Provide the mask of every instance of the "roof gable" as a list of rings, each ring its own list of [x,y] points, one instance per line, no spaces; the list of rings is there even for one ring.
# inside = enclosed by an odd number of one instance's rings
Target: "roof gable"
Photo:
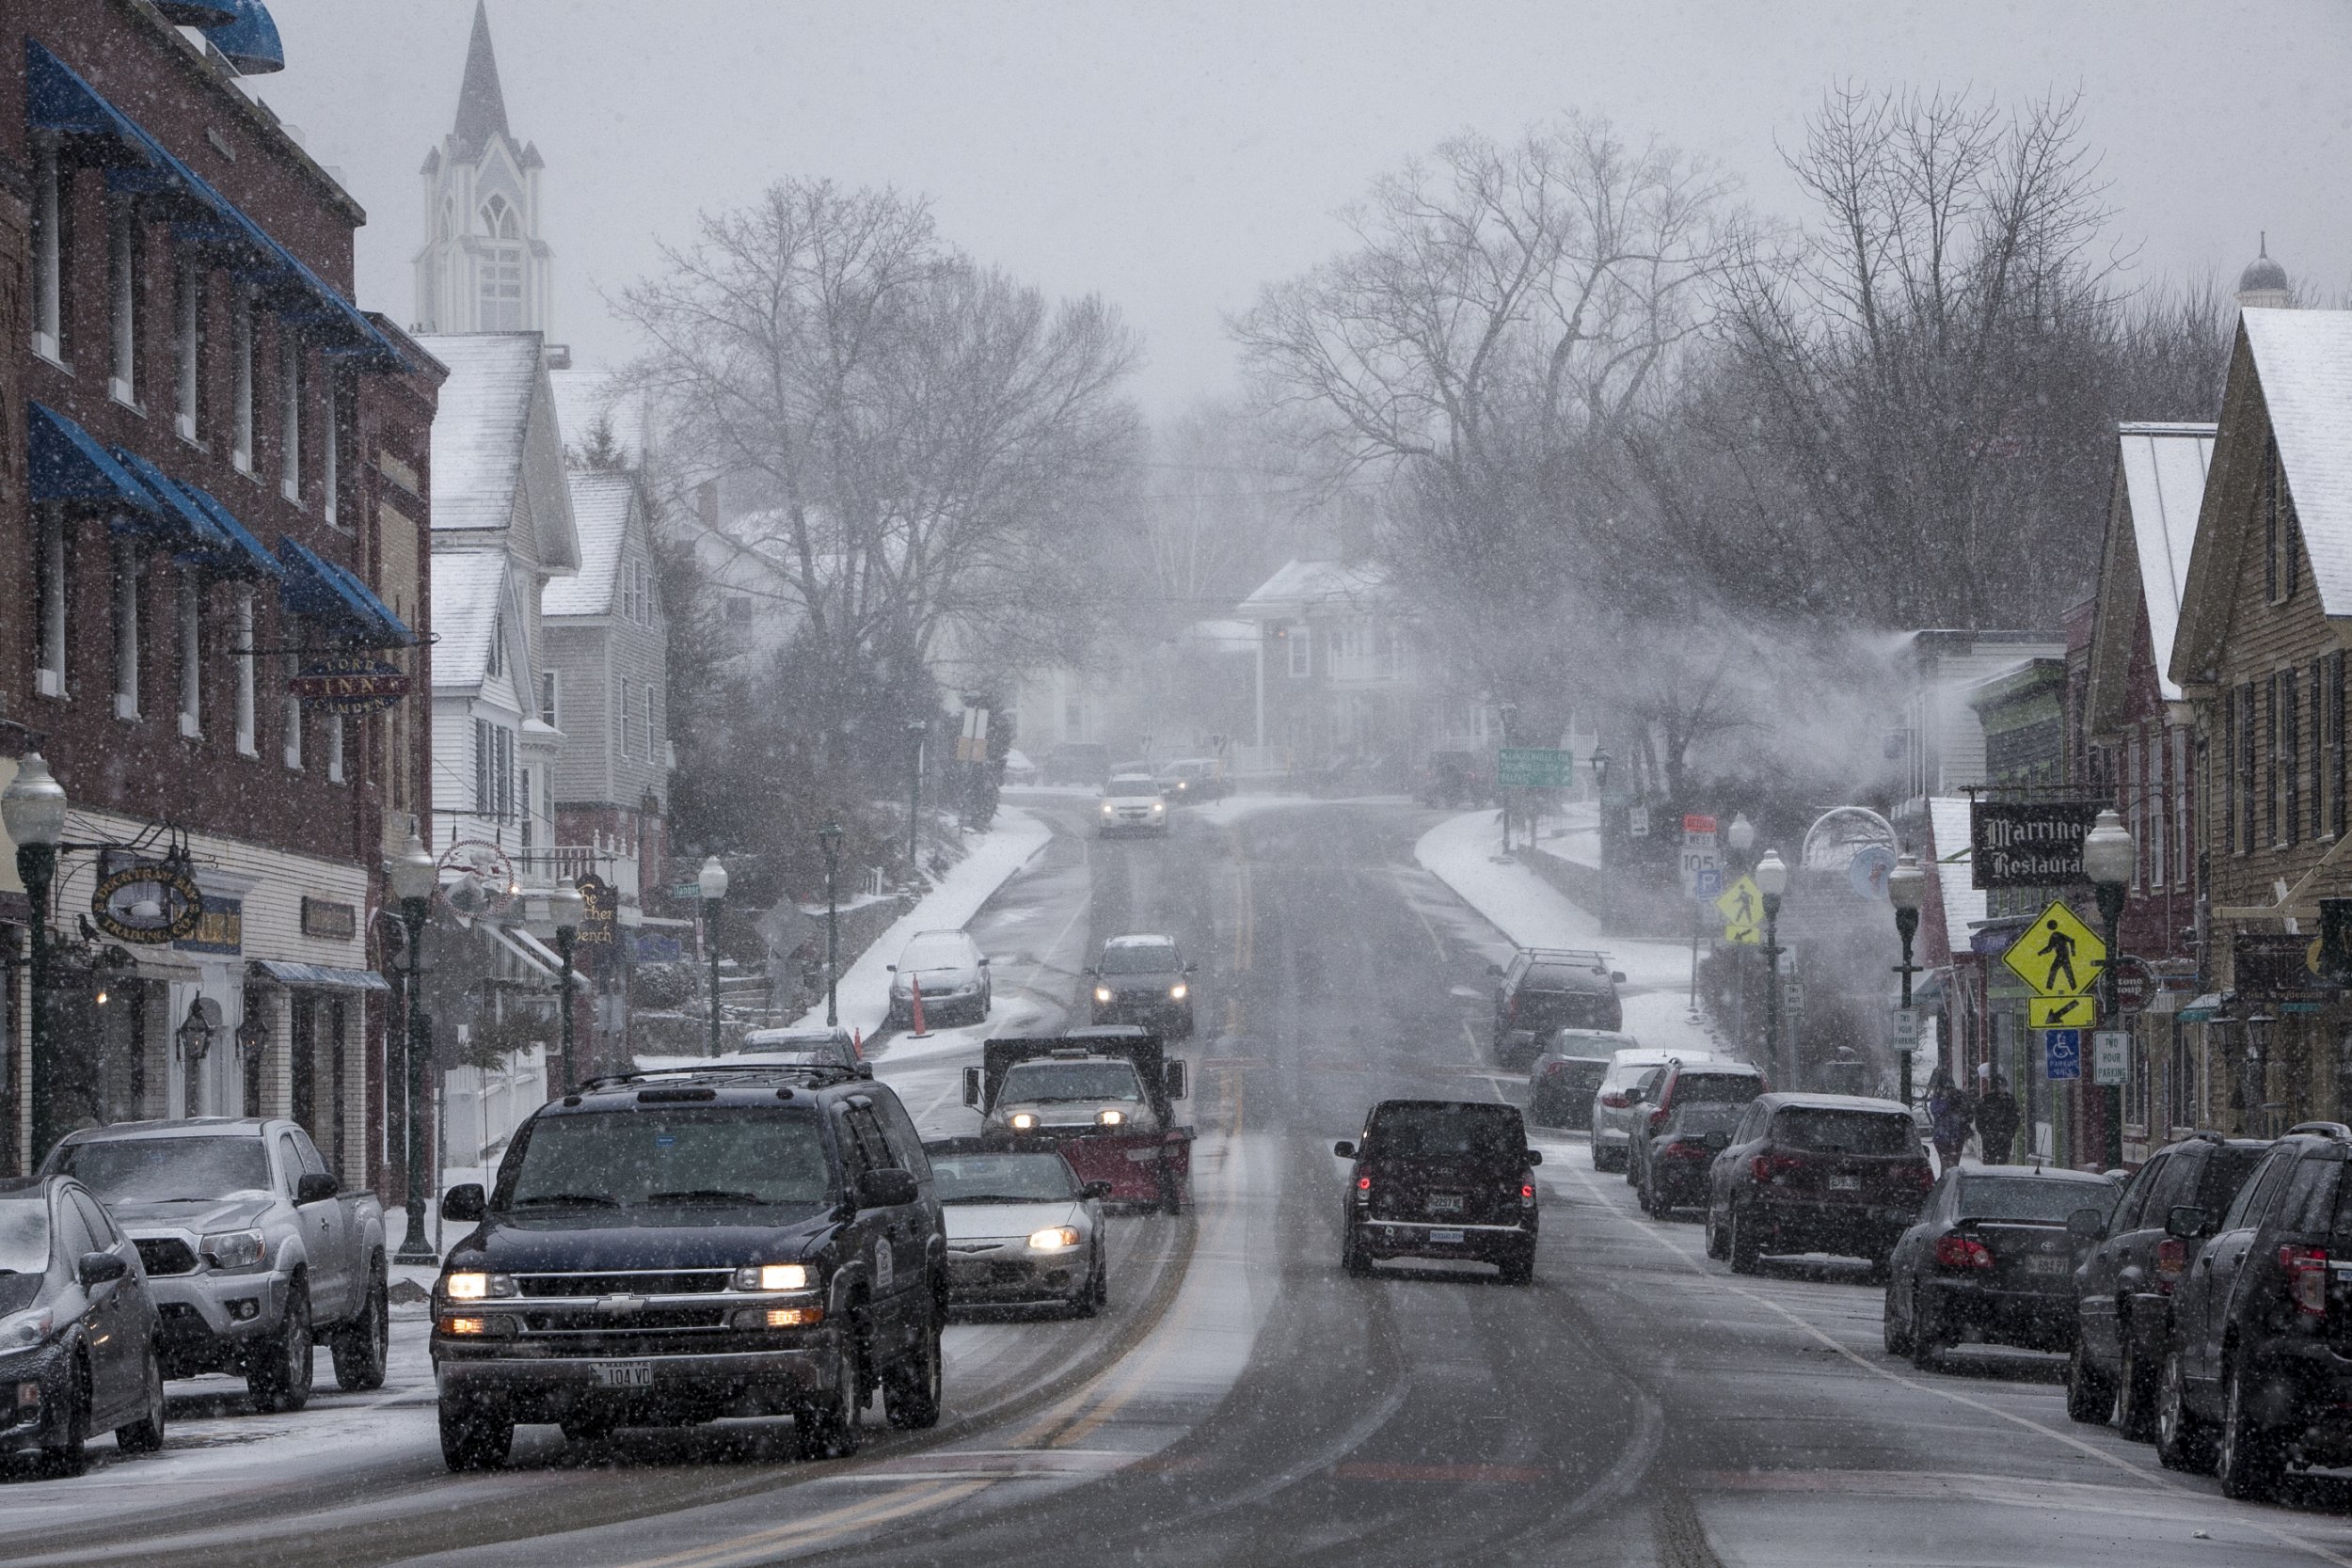
[[[426,334],[418,341],[451,371],[442,387],[432,432],[430,499],[435,535],[471,531],[510,531],[509,547],[546,570],[563,572],[578,565],[578,554],[563,466],[562,440],[539,333]]]
[[[2217,427],[2209,423],[2125,422],[2118,425],[2118,447],[2099,580],[2096,620],[2090,645],[2089,704],[2092,732],[2108,734],[2127,721],[2131,701],[2130,684],[2143,627],[2161,701],[2179,701],[2183,691],[2169,671]]]
[[[2249,348],[2302,535],[2304,547],[2326,615],[2352,616],[2352,311],[2254,309],[2243,312],[2241,328]]]
[[[432,678],[436,690],[479,689],[486,681],[492,638],[501,626],[499,612],[508,603],[508,561],[502,550],[485,548],[437,551],[432,562],[433,651]]]
[[[542,613],[548,616],[596,616],[616,613],[620,567],[629,537],[643,532],[643,515],[633,477],[623,472],[573,470],[567,477],[575,531],[579,543],[580,567],[575,575],[551,581],[542,596]]]

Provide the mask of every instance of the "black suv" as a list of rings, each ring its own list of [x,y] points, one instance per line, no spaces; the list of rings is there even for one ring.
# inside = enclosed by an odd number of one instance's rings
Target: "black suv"
[[[2307,1123],[2291,1130],[2263,1158],[2172,1294],[2172,1334],[2161,1374],[2156,1420],[2157,1453],[2168,1468],[2215,1469],[2228,1497],[2256,1500],[2273,1495],[2288,1464],[2332,1467],[2352,1465],[2352,1185],[2343,1180],[2352,1131],[2336,1123]],[[2167,1231],[2184,1242],[2201,1233],[2206,1216],[2198,1206],[2181,1205],[2166,1213]]]
[[[1390,1100],[1373,1106],[1359,1140],[1335,1143],[1334,1155],[1352,1161],[1343,1215],[1343,1264],[1350,1275],[1367,1275],[1376,1259],[1405,1257],[1468,1259],[1496,1264],[1506,1283],[1532,1282],[1537,1234],[1537,1200],[1533,1173],[1542,1155],[1528,1148],[1522,1117],[1516,1106],[1487,1101]]]
[[[2068,1413],[2080,1421],[2105,1422],[2112,1416],[2126,1436],[2143,1441],[2153,1435],[2159,1371],[2172,1334],[2172,1296],[2237,1194],[2271,1145],[2268,1140],[2230,1140],[2207,1131],[2154,1151],[2124,1189],[2107,1224],[2101,1227],[2074,1280],[2078,1330],[2068,1373]],[[2195,1207],[2205,1219],[2193,1235],[2174,1236],[2165,1227],[2173,1208]]]
[[[504,1460],[517,1422],[554,1422],[577,1441],[621,1427],[789,1413],[803,1457],[844,1457],[860,1446],[862,1412],[879,1386],[892,1426],[927,1429],[939,1419],[947,1283],[943,1221],[927,1159],[911,1119],[891,1089],[837,1069],[719,1062],[707,1066],[596,1079],[536,1112],[516,1131],[489,1194],[474,1183],[450,1189],[441,1212],[477,1227],[451,1247],[433,1293],[432,1357],[437,1370],[443,1455],[452,1469],[487,1468]]]
[[[1622,1009],[1615,987],[1626,977],[1611,968],[1607,954],[1589,950],[1521,948],[1506,965],[1489,965],[1489,974],[1496,977],[1492,1045],[1496,1061],[1507,1070],[1525,1071],[1556,1031],[1565,1028],[1614,1031],[1622,1028]]]
[[[1773,1092],[1754,1100],[1709,1167],[1706,1249],[1709,1257],[1728,1259],[1735,1273],[1754,1273],[1763,1254],[1817,1251],[1862,1258],[1883,1281],[1898,1239],[1917,1220],[1925,1196],[1935,1179],[1910,1111],[1896,1101],[1851,1096]]]

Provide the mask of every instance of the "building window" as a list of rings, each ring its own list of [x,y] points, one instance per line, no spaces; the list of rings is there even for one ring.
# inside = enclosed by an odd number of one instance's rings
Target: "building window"
[[[642,689],[644,752],[644,759],[649,763],[655,759],[656,744],[654,727],[654,697],[652,682],[646,682]]]
[[[2329,739],[2322,660],[2314,658],[2307,671],[2311,705],[2309,756],[2309,825],[2311,835],[2315,841],[2326,835],[2326,756]]]
[[[2127,809],[2127,819],[2137,852],[2132,884],[2136,892],[2141,884],[2147,854],[2143,810],[2146,797],[2143,776],[2143,749],[2140,733],[2135,731],[2126,737],[2125,757],[2125,776],[2122,786]]]
[[[61,507],[42,506],[36,510],[35,579],[38,624],[37,691],[43,696],[62,699],[66,694],[66,682],[70,593],[67,525]]]
[[[281,497],[299,507],[301,501],[301,417],[303,391],[303,368],[301,344],[290,326],[281,321],[279,334],[279,393],[280,416]]]
[[[559,673],[553,669],[541,672],[539,697],[539,716],[542,722],[551,728],[560,729]]]
[[[2240,853],[2251,853],[2256,847],[2258,828],[2256,806],[2257,694],[2255,683],[2248,682],[2238,688],[2239,710],[2237,725],[2239,790],[2242,804],[2238,847]]]
[[[2169,731],[2170,743],[2172,785],[2170,832],[2174,847],[2175,878],[2181,887],[2188,888],[2191,879],[2192,857],[2195,853],[2191,812],[2191,795],[2188,731],[2183,727]]]
[[[193,570],[183,570],[178,585],[179,655],[180,659],[179,730],[184,737],[201,738],[201,629],[202,588]]]
[[[2166,1114],[2169,1129],[2184,1129],[2195,1126],[2201,1120],[2197,1083],[2198,1054],[2194,1048],[2189,1029],[2175,1016],[2170,1021],[2169,1062],[2166,1078]]]
[[[625,759],[631,754],[630,732],[631,726],[630,698],[629,684],[626,677],[617,677],[614,684],[618,725],[616,733],[619,755]]]
[[[64,364],[64,325],[68,316],[65,261],[71,251],[65,234],[71,207],[65,197],[66,181],[54,146],[36,147],[32,211],[32,345],[34,353],[55,363]]]
[[[2283,816],[2272,816],[2273,844],[2289,845],[2298,841],[2300,823],[2299,802],[2300,744],[2298,685],[2294,671],[2275,672],[2272,682],[2275,698],[2272,733],[2275,737],[2271,803],[2274,814],[2283,805]]]
[[[1287,640],[1289,648],[1288,668],[1290,676],[1303,678],[1311,674],[1311,651],[1310,627],[1299,626],[1288,629]]]
[[[290,686],[281,701],[281,723],[283,731],[283,764],[290,769],[301,770],[304,766],[303,709],[301,700],[294,695]],[[288,654],[284,659],[283,674],[289,683],[299,673],[299,655]]]
[[[255,429],[255,325],[251,298],[239,291],[232,305],[231,372],[232,386],[231,431],[231,463],[241,473],[252,475]]]
[[[2144,1131],[2149,1127],[2153,1103],[2150,1053],[2142,1030],[2133,1030],[2129,1037],[2127,1076],[2124,1096],[2124,1120],[2127,1125]]]
[[[475,808],[478,815],[502,819],[514,811],[515,772],[516,755],[514,732],[485,719],[475,720]]]
[[[341,384],[331,372],[327,375],[324,408],[325,420],[322,436],[322,516],[330,525],[339,525],[340,502],[339,491],[342,475],[341,447],[342,439],[344,407]]]
[[[115,656],[115,707],[117,718],[137,720],[140,706],[141,616],[141,587],[142,562],[135,546],[127,541],[117,541],[114,549],[112,588]]]
[[[502,676],[505,673],[504,617],[502,609],[494,613],[489,643],[485,657],[485,673],[493,677]]]
[[[2328,771],[2329,780],[2328,832],[2341,838],[2346,831],[2346,655],[2340,651],[2328,656],[2325,664],[2328,673],[2322,686],[2329,710]]]
[[[230,652],[234,676],[235,705],[235,744],[238,753],[249,757],[258,756],[256,728],[255,627],[253,589],[241,585],[236,591],[234,604],[234,646]]]
[[[200,404],[202,377],[204,304],[208,274],[198,257],[190,254],[183,255],[176,271],[175,311],[175,430],[182,441],[199,443],[201,434]]]
[[[513,207],[501,196],[493,195],[482,209],[483,228],[493,243],[485,246],[480,256],[480,331],[517,331],[523,327],[522,290],[523,261],[519,224]]]
[[[344,717],[329,711],[324,718],[326,744],[326,777],[331,783],[345,783],[344,764],[346,730]]]
[[[111,221],[109,258],[111,354],[109,393],[118,402],[134,408],[138,407],[137,368],[140,304],[143,289],[143,240],[136,215],[126,201],[116,208]]]

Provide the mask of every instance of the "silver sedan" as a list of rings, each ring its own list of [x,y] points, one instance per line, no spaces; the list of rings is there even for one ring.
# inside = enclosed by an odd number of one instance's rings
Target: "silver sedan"
[[[927,1146],[946,1224],[950,1306],[1057,1306],[1079,1317],[1090,1317],[1107,1304],[1109,1289],[1100,1203],[1109,1183],[1083,1183],[1061,1154],[1050,1148],[1009,1148],[993,1140],[960,1139]]]

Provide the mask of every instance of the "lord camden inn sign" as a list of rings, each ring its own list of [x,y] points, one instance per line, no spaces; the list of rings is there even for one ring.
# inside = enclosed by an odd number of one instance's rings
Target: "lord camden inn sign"
[[[315,657],[287,681],[288,694],[326,712],[347,716],[364,715],[393,706],[410,692],[410,677],[389,662],[363,655],[338,655]]]
[[[2083,881],[2082,846],[2102,806],[2096,801],[2076,800],[1999,800],[1979,799],[1971,801],[1971,885],[1976,889],[2055,888]]]

